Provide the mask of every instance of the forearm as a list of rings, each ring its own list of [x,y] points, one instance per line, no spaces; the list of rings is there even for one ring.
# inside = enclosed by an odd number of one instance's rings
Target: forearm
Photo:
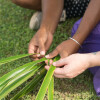
[[[62,12],[63,8],[64,0],[42,0],[42,9],[43,15],[41,24],[40,29],[44,29],[48,32],[52,33],[53,34],[56,29],[57,26]]]
[[[100,66],[100,51],[98,52],[90,53],[88,54],[90,61],[90,67]]]
[[[82,44],[84,40],[85,40],[92,30],[97,24],[100,20],[100,0],[91,0],[91,1],[86,11],[80,24],[78,30],[77,30],[75,35],[72,37],[75,39],[81,44]]]

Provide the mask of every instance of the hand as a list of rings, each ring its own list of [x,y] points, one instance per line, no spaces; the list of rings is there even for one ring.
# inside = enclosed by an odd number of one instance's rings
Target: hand
[[[72,40],[68,39],[70,40],[67,40],[63,42],[59,45],[57,46],[55,50],[46,56],[46,58],[52,58],[58,55],[59,53],[61,57],[61,58],[65,58],[65,57],[69,56],[69,55],[77,52],[80,46]]]
[[[28,52],[31,53],[40,53],[40,54],[33,56],[31,57],[34,58],[35,60],[42,56],[39,55],[41,54],[43,57],[43,54],[44,56],[46,52],[49,48],[52,42],[53,38],[53,34],[50,33],[45,31],[46,30],[41,29],[39,30],[38,31],[35,35],[34,35],[29,44],[29,47]]]
[[[54,72],[54,76],[58,78],[73,78],[85,71],[87,68],[91,67],[91,61],[90,54],[82,54],[76,53],[78,54],[73,54],[65,58],[53,63],[53,65],[57,67]],[[45,66],[45,67],[48,71],[49,67],[49,66]]]

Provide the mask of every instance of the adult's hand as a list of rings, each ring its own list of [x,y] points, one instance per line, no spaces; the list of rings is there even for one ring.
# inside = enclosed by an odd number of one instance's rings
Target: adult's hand
[[[46,52],[49,48],[52,42],[53,38],[53,34],[50,34],[52,33],[45,31],[47,30],[41,29],[39,29],[35,35],[34,35],[29,44],[28,53],[40,53],[31,57],[35,59],[35,60],[41,57],[42,56],[44,56]]]
[[[75,53],[77,54],[73,54],[65,58],[61,59],[60,60],[53,63],[54,66],[56,66],[56,68],[54,72],[54,76],[58,78],[73,78],[85,71],[86,69],[92,66],[91,62],[94,61],[90,59],[92,59],[94,55],[91,56],[91,54],[83,54]],[[46,69],[49,70],[49,67],[51,66],[45,66]]]
[[[63,42],[59,45],[58,45],[54,51],[47,55],[46,54],[46,58],[50,58],[49,59],[54,57],[58,55],[58,54],[62,57],[60,58],[64,58],[72,54],[77,52],[80,47],[77,43],[70,39],[68,40],[67,40]]]

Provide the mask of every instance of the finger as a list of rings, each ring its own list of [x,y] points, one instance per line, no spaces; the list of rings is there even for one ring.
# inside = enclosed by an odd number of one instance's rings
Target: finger
[[[49,59],[54,57],[58,55],[58,51],[55,49],[54,51],[45,56],[45,57]]]
[[[59,74],[55,73],[53,74],[56,76],[64,76],[61,78],[73,78],[77,75],[69,74],[61,74],[57,73]]]
[[[65,51],[64,51],[60,53],[61,59],[62,59],[68,56],[68,53]]]
[[[37,54],[33,54],[35,55],[29,56],[32,57],[33,59],[37,58]],[[34,53],[37,53],[37,47],[35,47],[35,49]]]
[[[30,58],[32,61],[40,60],[37,58],[33,58],[31,55]]]
[[[53,62],[53,65],[58,67],[63,66],[67,64],[67,59],[65,58],[63,59],[61,59],[55,62]]]
[[[37,46],[32,42],[30,42],[28,48],[28,52],[31,53],[35,53],[36,50],[37,52]]]
[[[39,60],[39,58],[34,58],[34,61]]]
[[[67,78],[65,76],[61,75],[54,74],[55,77],[58,78]]]
[[[41,55],[38,47],[37,54],[38,52],[37,57],[40,59],[44,57],[44,55]]]
[[[29,54],[34,53],[35,53],[35,46],[31,45],[29,45],[28,52]]]
[[[56,68],[54,72],[54,74],[63,75],[65,75],[65,71],[64,68]]]
[[[33,44],[29,44],[28,53],[30,54],[34,53],[32,54],[37,53],[37,46],[36,46]],[[35,58],[38,56],[35,55],[33,55],[29,57]]]
[[[45,62],[47,66],[50,66],[53,62],[50,58],[49,62],[47,59]]]
[[[49,70],[50,66],[45,66],[45,69],[48,70]]]
[[[41,55],[45,55],[45,47],[43,42],[41,41],[39,41],[39,50]]]
[[[39,47],[37,50],[38,55],[37,53],[37,57],[40,57]]]
[[[48,65],[48,60],[45,60],[46,65]]]
[[[53,64],[53,60],[51,58],[49,63],[51,64],[49,65]]]

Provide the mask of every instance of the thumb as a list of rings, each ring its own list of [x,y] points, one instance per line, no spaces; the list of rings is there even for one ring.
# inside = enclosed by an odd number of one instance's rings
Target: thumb
[[[39,43],[39,50],[41,55],[45,55],[45,47],[43,42],[41,40]]]
[[[54,51],[45,56],[45,57],[49,59],[54,57],[58,55],[58,51],[55,49]]]
[[[59,67],[67,64],[66,58],[62,59],[61,59],[53,63],[54,66],[58,66]]]

